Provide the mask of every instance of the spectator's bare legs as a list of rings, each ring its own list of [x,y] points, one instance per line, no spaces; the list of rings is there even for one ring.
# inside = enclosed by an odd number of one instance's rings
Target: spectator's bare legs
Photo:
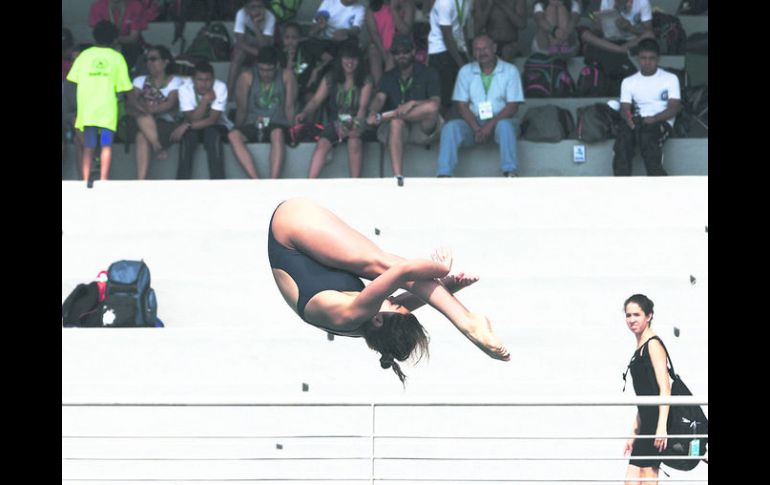
[[[368,52],[369,58],[370,72],[375,86],[378,86],[383,73],[383,58],[379,49],[373,42],[369,44]]]
[[[350,176],[352,178],[359,178],[360,176],[362,167],[363,143],[359,136],[351,134],[348,138],[347,143],[349,164]]]
[[[110,168],[111,160],[112,146],[108,147],[101,147],[101,152],[100,159],[101,169],[100,180],[108,180]]]
[[[73,144],[75,148],[75,165],[78,172],[78,176],[83,179],[83,174],[81,173],[82,167],[83,153],[85,145],[85,137],[83,132],[77,129],[74,129]]]
[[[393,56],[390,52],[386,52],[384,56],[374,43],[370,43],[368,50],[369,56],[370,73],[371,73],[375,86],[379,85],[379,82],[384,72],[386,72],[394,67],[395,67],[395,61]]]
[[[271,145],[270,152],[270,162],[271,178],[276,179],[280,177],[281,170],[285,154],[285,137],[283,128],[274,128],[270,134]]]
[[[313,179],[318,177],[325,164],[327,155],[332,148],[332,144],[327,138],[320,137],[311,158],[311,163],[309,169],[308,178]]]
[[[545,31],[541,28],[538,28],[535,34],[538,46],[540,47],[540,49],[546,50],[550,47],[551,41],[551,37],[550,33]],[[542,15],[544,16],[546,21],[551,25],[556,25],[557,18],[556,17],[556,10],[552,5],[548,4],[545,8]]]
[[[245,144],[246,138],[239,130],[235,129],[228,133],[228,140],[237,159],[248,175],[251,179],[255,179],[259,178],[255,167],[254,159]]]
[[[81,176],[84,181],[88,181],[94,152],[94,148],[84,147],[81,162]]]
[[[235,88],[236,80],[247,55],[245,51],[236,45],[233,49],[233,52],[228,72],[227,85],[228,93],[235,93]]]
[[[150,144],[142,132],[137,132],[135,139],[136,160],[137,166],[137,180],[144,180],[147,174],[149,165],[150,149]]]
[[[154,117],[151,115],[140,115],[136,117],[137,125],[141,134],[145,137],[155,154],[157,159],[164,160],[168,158],[168,153],[163,148],[159,140],[157,124]]]
[[[394,175],[402,175],[403,159],[403,148],[404,140],[402,139],[406,122],[419,123],[419,127],[424,134],[430,134],[435,130],[438,119],[440,107],[440,103],[434,103],[423,103],[415,107],[400,119],[396,118],[391,120],[389,140],[389,145],[390,153]]]
[[[403,156],[403,142],[402,138],[405,127],[405,122],[401,119],[393,119],[390,123],[389,144],[389,148],[392,165],[392,169],[395,176],[402,176]]]

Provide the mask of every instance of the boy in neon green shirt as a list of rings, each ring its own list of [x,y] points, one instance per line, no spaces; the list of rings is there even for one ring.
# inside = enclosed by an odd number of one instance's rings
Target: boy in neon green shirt
[[[66,78],[77,84],[77,113],[75,123],[76,128],[83,131],[85,135],[85,144],[82,161],[82,176],[88,180],[97,137],[101,131],[101,167],[100,180],[108,180],[111,158],[111,145],[118,119],[118,106],[117,93],[134,90],[128,74],[128,69],[123,55],[110,47],[115,41],[119,34],[116,26],[109,21],[101,21],[93,28],[93,35],[97,45],[85,50],[78,56]]]

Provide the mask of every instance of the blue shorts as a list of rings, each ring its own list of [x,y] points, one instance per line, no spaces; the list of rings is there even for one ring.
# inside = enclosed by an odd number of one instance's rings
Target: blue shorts
[[[110,147],[114,137],[114,132],[106,128],[103,128],[91,126],[84,126],[85,142],[85,147],[90,148],[96,148],[97,134],[98,130],[101,130],[101,147]]]

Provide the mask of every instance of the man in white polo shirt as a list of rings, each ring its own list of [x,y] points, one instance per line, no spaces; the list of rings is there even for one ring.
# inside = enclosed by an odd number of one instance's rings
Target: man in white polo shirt
[[[504,177],[517,176],[517,143],[515,126],[512,119],[524,99],[520,73],[515,65],[506,62],[496,57],[496,44],[486,33],[473,39],[473,56],[478,61],[466,65],[460,70],[454,90],[453,99],[462,118],[449,121],[442,129],[438,159],[437,177],[451,177],[458,162],[458,148],[463,147],[470,147],[493,139],[499,145],[501,170]]]
[[[652,176],[664,176],[668,174],[662,166],[663,156],[662,147],[672,130],[675,119],[681,108],[681,101],[679,80],[677,76],[658,67],[660,48],[654,39],[645,39],[639,43],[638,59],[640,67],[639,72],[623,80],[621,87],[621,121],[614,147],[613,171],[616,176],[631,176],[632,162],[637,142],[648,174]]]

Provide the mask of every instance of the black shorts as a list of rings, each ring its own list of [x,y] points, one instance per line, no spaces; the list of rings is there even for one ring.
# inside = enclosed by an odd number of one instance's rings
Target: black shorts
[[[253,124],[245,125],[236,129],[244,135],[248,143],[270,143],[270,135],[274,129],[279,129],[283,131],[284,139],[288,141],[288,127],[280,124],[271,123],[266,128],[261,129],[261,137],[260,134],[260,130]]]
[[[134,143],[137,134],[139,130],[136,120],[133,116],[128,115],[123,118],[118,126],[117,135],[124,143]],[[170,122],[164,119],[155,118],[157,129],[159,142],[164,149],[168,148],[171,144],[170,137],[171,133],[180,125],[174,122]]]

